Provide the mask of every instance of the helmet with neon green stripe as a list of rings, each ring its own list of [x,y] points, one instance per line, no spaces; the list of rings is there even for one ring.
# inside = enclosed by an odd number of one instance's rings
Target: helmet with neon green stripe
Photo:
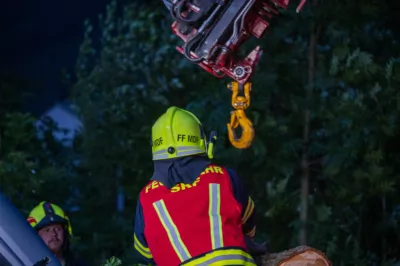
[[[55,204],[46,201],[42,201],[35,207],[31,211],[28,216],[27,220],[32,227],[37,231],[49,225],[54,224],[59,224],[63,225],[68,232],[71,237],[72,233],[72,228],[68,217],[62,208]]]
[[[212,147],[208,145],[202,124],[194,114],[186,110],[173,106],[168,108],[166,112],[159,117],[152,127],[152,152],[154,161],[159,160],[169,159],[202,154],[207,155],[212,159]],[[217,137],[214,135],[213,139]]]

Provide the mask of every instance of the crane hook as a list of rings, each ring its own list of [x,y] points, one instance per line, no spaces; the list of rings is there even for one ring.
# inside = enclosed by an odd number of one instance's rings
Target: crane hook
[[[227,125],[229,140],[233,146],[239,149],[245,149],[251,146],[252,142],[254,138],[254,130],[252,122],[248,118],[245,113],[245,109],[247,109],[250,105],[250,98],[251,84],[252,83],[248,82],[243,85],[243,90],[244,96],[238,96],[241,84],[235,81],[228,84],[228,88],[232,90],[232,105],[235,110],[231,112],[230,122]],[[240,126],[242,130],[240,138],[238,138],[234,130]]]

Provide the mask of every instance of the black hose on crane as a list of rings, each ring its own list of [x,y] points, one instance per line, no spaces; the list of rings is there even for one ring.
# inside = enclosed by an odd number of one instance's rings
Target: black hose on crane
[[[183,0],[173,1],[172,3],[168,0],[163,0],[164,3],[170,12],[170,13],[174,20],[178,21],[179,23],[186,24],[193,24],[199,21],[200,18],[204,15],[204,11],[200,10],[197,15],[193,18],[191,19],[183,17],[182,14],[186,5],[191,0]]]

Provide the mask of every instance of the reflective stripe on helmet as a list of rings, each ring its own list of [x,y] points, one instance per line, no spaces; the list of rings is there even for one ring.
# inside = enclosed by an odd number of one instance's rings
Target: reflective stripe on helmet
[[[180,146],[182,147],[177,147],[176,157],[189,156],[187,155],[201,154],[206,152],[202,149],[193,147],[194,146]],[[153,153],[153,160],[159,160],[166,159],[170,158],[170,154],[169,154],[167,149],[164,149]]]

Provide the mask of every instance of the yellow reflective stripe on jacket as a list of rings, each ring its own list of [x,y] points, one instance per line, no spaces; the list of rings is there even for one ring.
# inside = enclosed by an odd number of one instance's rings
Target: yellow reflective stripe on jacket
[[[168,235],[170,242],[176,253],[181,261],[182,262],[191,258],[191,256],[187,248],[183,242],[180,236],[180,234],[176,226],[172,220],[163,200],[159,200],[159,201],[153,203],[153,207],[154,207],[162,224]]]
[[[134,246],[137,251],[143,256],[149,259],[153,258],[149,248],[144,247],[141,243],[136,236],[136,234],[134,234]]]
[[[250,237],[254,237],[255,235],[256,230],[256,226],[254,226],[253,229],[246,233],[246,235]]]
[[[187,266],[193,266],[224,265],[235,265],[252,266],[256,266],[256,264],[252,257],[246,252],[240,249],[224,249],[220,250],[216,250],[209,253],[201,257],[182,264],[182,265]]]
[[[248,204],[247,206],[244,214],[242,218],[242,224],[245,224],[253,212],[254,208],[254,203],[250,196],[248,200]]]
[[[210,226],[212,246],[212,249],[220,248],[224,245],[223,241],[222,222],[220,211],[221,200],[220,195],[220,184],[209,184],[209,212]]]

